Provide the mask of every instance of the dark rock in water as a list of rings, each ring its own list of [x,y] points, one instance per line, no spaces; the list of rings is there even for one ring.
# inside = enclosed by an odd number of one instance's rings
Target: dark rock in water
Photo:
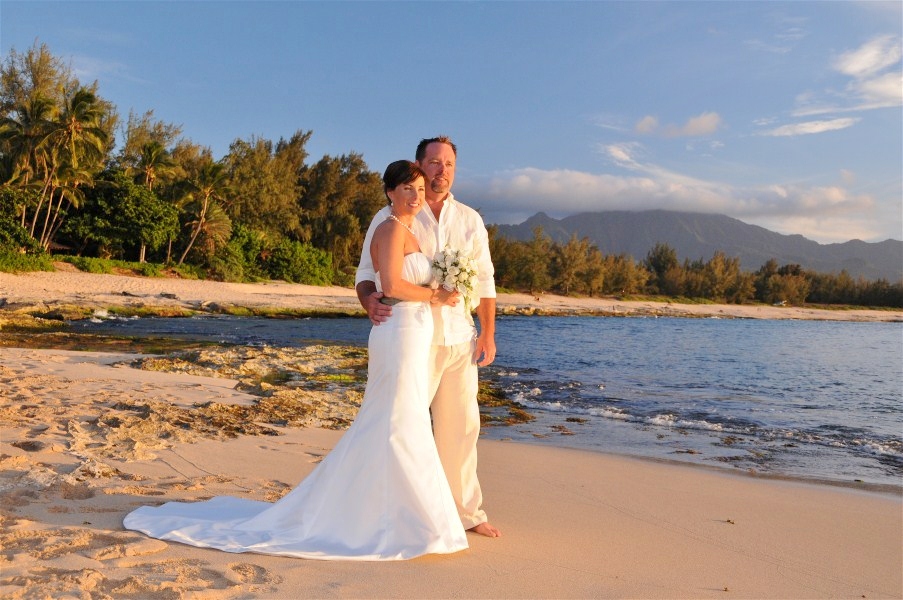
[[[215,313],[223,313],[227,312],[230,306],[229,304],[221,304],[217,302],[211,301],[206,301],[201,303],[200,308],[207,311]]]

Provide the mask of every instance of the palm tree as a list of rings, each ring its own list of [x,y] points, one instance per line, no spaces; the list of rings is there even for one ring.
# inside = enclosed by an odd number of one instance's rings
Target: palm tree
[[[228,173],[222,163],[208,162],[201,167],[196,176],[189,180],[189,196],[194,206],[196,213],[195,219],[189,224],[192,228],[190,239],[177,264],[182,265],[186,257],[197,239],[199,234],[207,228],[208,214],[214,204],[218,207],[220,203],[225,201],[229,192],[228,183]]]
[[[94,173],[85,169],[76,169],[68,164],[62,164],[57,170],[58,177],[56,177],[49,194],[43,228],[39,240],[45,250],[49,250],[53,239],[63,222],[66,211],[70,208],[79,208],[84,198],[84,188],[92,186],[94,181]],[[58,198],[54,205],[54,194]],[[67,204],[63,206],[64,200]]]
[[[164,146],[159,141],[151,141],[144,144],[138,164],[126,170],[129,175],[139,175],[144,186],[149,190],[153,191],[153,187],[158,178],[164,178],[174,173],[178,166]]]
[[[215,202],[210,204],[204,223],[203,229],[198,239],[201,240],[195,245],[202,248],[204,253],[209,257],[213,255],[219,247],[225,246],[229,241],[232,236],[232,221],[222,206]]]
[[[108,135],[102,124],[105,113],[103,106],[91,90],[81,87],[64,97],[63,109],[58,118],[52,122],[46,135],[38,146],[42,156],[47,160],[43,175],[44,181],[38,208],[32,218],[31,234],[34,238],[41,205],[46,199],[47,205],[43,228],[39,239],[44,248],[48,250],[52,237],[51,233],[57,229],[63,218],[62,208],[64,199],[76,207],[81,196],[78,186],[92,184],[94,174],[101,169],[108,139]],[[58,202],[54,207],[53,194],[59,189]]]
[[[13,168],[6,183],[14,183],[23,188],[31,187],[32,181],[40,181],[47,167],[47,156],[43,149],[52,126],[54,113],[54,103],[50,98],[42,95],[37,95],[16,107],[15,116],[4,117],[0,122],[0,149],[11,158]],[[22,227],[26,226],[27,205],[23,203],[20,223]],[[36,215],[41,209],[40,202],[35,209]]]
[[[104,107],[92,90],[81,87],[65,97],[63,109],[54,129],[48,139],[52,145],[62,150],[69,159],[73,168],[78,169],[81,161],[91,165],[98,164],[103,159],[109,134],[102,125],[105,114]]]
[[[164,146],[159,141],[153,140],[143,145],[140,158],[137,165],[126,170],[127,174],[141,180],[143,184],[149,191],[153,191],[153,187],[158,178],[166,178],[177,171],[178,166]],[[146,243],[140,243],[139,262],[145,262],[146,250]]]

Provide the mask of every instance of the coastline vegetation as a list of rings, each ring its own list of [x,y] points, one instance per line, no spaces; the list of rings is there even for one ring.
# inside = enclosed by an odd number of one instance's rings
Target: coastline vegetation
[[[151,111],[121,119],[115,106],[101,96],[97,83],[83,85],[59,57],[37,42],[23,54],[12,49],[0,68],[0,272],[49,271],[60,259],[91,273],[122,273],[150,277],[168,276],[242,282],[277,280],[315,285],[353,286],[357,257],[371,216],[385,204],[379,173],[370,170],[359,153],[324,157],[311,163],[306,146],[313,132],[300,130],[276,141],[254,137],[234,140],[226,156],[216,161],[210,149],[184,137],[181,126],[157,120]],[[626,255],[604,255],[587,238],[556,244],[539,228],[529,242],[505,239],[490,225],[490,245],[500,289],[585,296],[659,296],[674,302],[692,302],[843,305],[903,308],[903,282],[855,280],[845,272],[825,275],[771,260],[754,272],[740,270],[739,260],[717,252],[711,259],[679,262],[673,248],[657,243],[642,261]],[[223,307],[241,314],[253,314],[245,309]]]

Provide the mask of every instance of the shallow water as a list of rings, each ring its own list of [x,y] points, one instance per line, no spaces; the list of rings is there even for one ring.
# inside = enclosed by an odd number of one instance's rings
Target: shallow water
[[[493,366],[483,370],[483,376],[493,378],[537,416],[537,421],[522,425],[485,428],[485,436],[741,469],[763,474],[903,486],[903,324],[721,319],[564,317],[499,317],[497,327],[498,358]],[[310,319],[282,320],[227,317],[203,317],[187,319],[135,319],[77,323],[75,329],[100,333],[196,338],[243,344],[302,345],[321,340],[365,346],[370,324],[364,319]]]

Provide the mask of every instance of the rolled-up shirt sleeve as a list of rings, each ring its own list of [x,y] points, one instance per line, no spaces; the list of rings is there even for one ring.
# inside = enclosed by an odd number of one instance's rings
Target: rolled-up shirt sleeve
[[[494,278],[494,268],[490,254],[488,238],[488,233],[482,219],[477,212],[474,214],[477,221],[475,229],[474,258],[477,264],[477,274],[478,282],[477,291],[480,298],[496,298],[496,292]]]
[[[387,214],[390,210],[389,207],[384,207],[374,216],[366,233],[362,248],[361,255],[355,278],[355,286],[364,281],[376,282],[376,273],[373,264],[370,248],[375,229],[381,223],[387,218]]]

